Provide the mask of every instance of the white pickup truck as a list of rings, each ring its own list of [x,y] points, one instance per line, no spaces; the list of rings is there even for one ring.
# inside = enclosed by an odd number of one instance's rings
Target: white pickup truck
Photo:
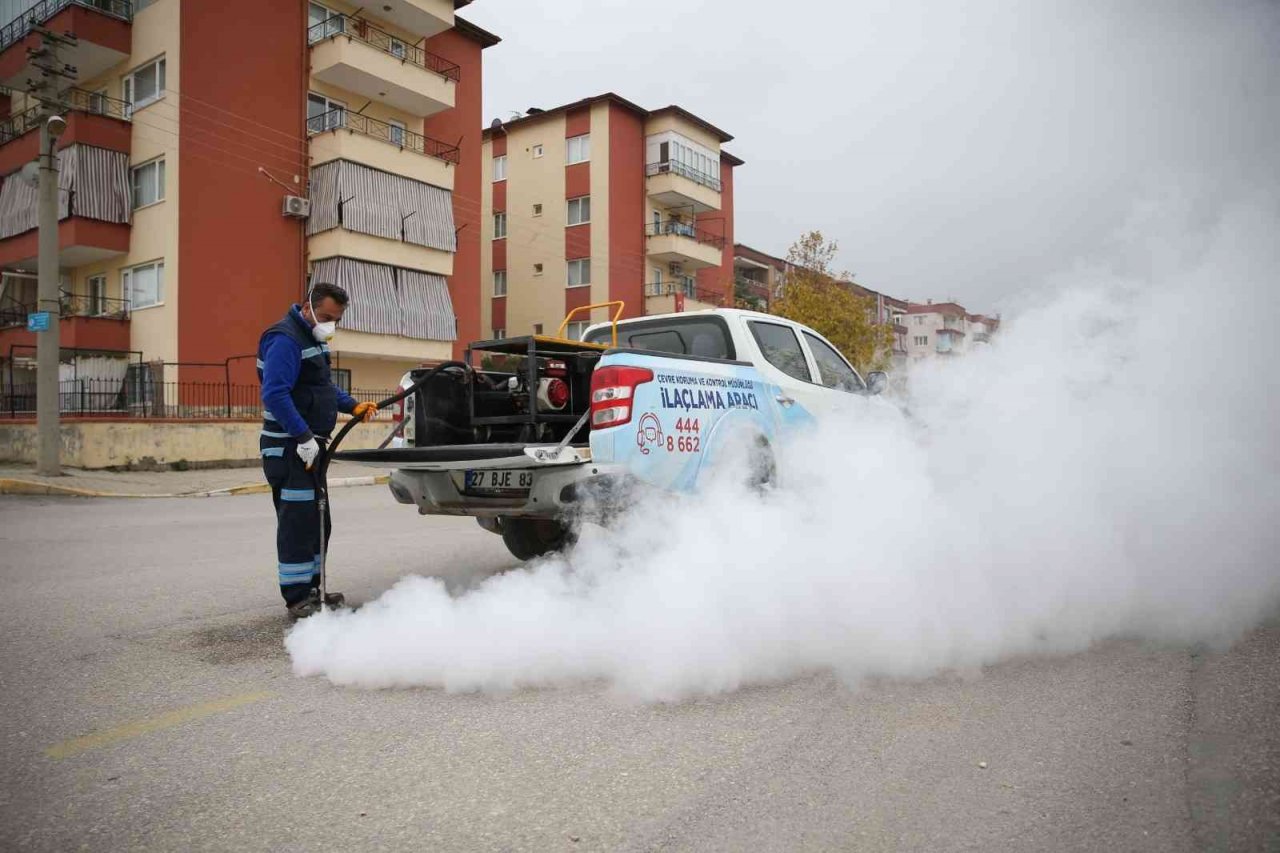
[[[774,316],[732,308],[629,319],[591,326],[580,341],[538,336],[471,343],[465,360],[434,374],[393,413],[402,434],[384,449],[338,452],[334,458],[393,470],[389,487],[398,502],[416,505],[422,514],[474,515],[486,529],[500,534],[516,558],[529,559],[567,546],[583,509],[614,511],[639,487],[690,491],[733,441],[748,440],[744,481],[765,482],[774,476],[773,446],[785,434],[857,395],[872,396],[885,388],[885,374],[876,372],[863,379],[831,344],[808,327]],[[400,387],[409,388],[427,375],[425,369],[406,374]]]

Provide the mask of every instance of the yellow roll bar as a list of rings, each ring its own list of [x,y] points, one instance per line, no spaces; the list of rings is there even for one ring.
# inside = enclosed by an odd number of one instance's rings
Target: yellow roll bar
[[[617,325],[625,309],[625,302],[620,300],[611,301],[580,306],[571,310],[565,318],[557,332],[557,338],[564,339],[564,332],[574,316],[583,311],[588,312],[595,309],[616,306],[616,310],[611,320],[612,346],[617,348]]]

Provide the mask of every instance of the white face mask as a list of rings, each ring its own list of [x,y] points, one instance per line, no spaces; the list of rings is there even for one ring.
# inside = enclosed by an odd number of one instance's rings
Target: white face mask
[[[308,295],[308,304],[314,324],[312,328],[313,337],[319,342],[325,342],[333,338],[336,332],[336,321],[332,321],[321,323],[316,321],[316,317],[314,304],[310,292]]]

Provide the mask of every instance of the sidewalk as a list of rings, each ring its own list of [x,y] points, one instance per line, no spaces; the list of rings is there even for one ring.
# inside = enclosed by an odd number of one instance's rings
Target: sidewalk
[[[238,468],[151,472],[94,470],[64,468],[64,476],[53,478],[37,475],[33,466],[2,464],[0,468],[0,494],[45,495],[74,495],[92,497],[147,497],[180,496],[202,497],[269,492],[259,466]],[[388,472],[348,463],[336,462],[331,465],[328,476],[330,488],[385,483]]]

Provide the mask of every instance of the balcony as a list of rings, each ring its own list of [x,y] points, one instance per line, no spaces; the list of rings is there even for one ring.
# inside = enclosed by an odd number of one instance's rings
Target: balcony
[[[724,238],[696,228],[693,224],[670,220],[650,224],[646,227],[647,241],[647,252],[650,258],[661,262],[676,263],[693,270],[721,265]]]
[[[725,306],[724,294],[714,291],[697,287],[695,279],[686,276],[682,282],[654,282],[644,284],[645,300],[645,314],[649,315],[711,309]]]
[[[59,265],[64,268],[94,263],[125,253],[129,250],[132,207],[128,153],[84,144],[72,144],[60,149],[57,156],[61,165],[58,223]],[[37,189],[18,172],[11,172],[0,184],[0,268],[36,270],[38,257]]]
[[[82,144],[129,154],[131,148],[130,103],[73,87],[57,106],[67,120],[67,126],[59,140],[59,148]],[[0,121],[0,175],[7,175],[37,158],[39,149],[38,129],[41,105],[36,106]]]
[[[130,310],[127,302],[95,295],[72,294],[61,290],[60,307],[60,347],[70,349],[125,351],[130,350]],[[36,304],[7,298],[0,305],[0,356],[9,357],[12,347],[36,347],[37,334],[26,330],[27,314],[36,311]]]
[[[352,231],[339,227],[308,237],[307,245],[309,258],[313,261],[335,257],[344,257],[406,269],[439,274],[445,276],[453,275],[454,254],[451,252],[402,241]]]
[[[670,208],[692,208],[697,214],[720,209],[721,182],[719,177],[707,174],[675,161],[666,161],[646,164],[646,189],[648,197],[659,205]]]
[[[770,298],[770,289],[767,282],[742,275],[737,275],[734,280],[735,300],[740,306],[761,311],[767,311]]]
[[[133,5],[129,0],[43,0],[0,28],[0,85],[24,89],[28,79],[40,75],[29,52],[42,47],[42,38],[32,30],[40,25],[58,33],[74,33],[78,41],[76,46],[62,48],[59,52],[60,61],[71,69],[69,83],[79,83],[98,77],[111,68],[127,60],[131,53]]]
[[[420,37],[427,38],[453,28],[455,24],[453,0],[381,0],[378,16],[397,27],[416,34]]]
[[[317,80],[390,105],[412,115],[429,116],[454,107],[460,67],[436,55],[401,40],[371,25],[367,21],[342,15],[334,15],[308,29],[308,38],[311,45],[312,76]]]
[[[453,190],[454,166],[460,161],[459,147],[387,123],[342,109],[336,109],[308,119],[308,132],[312,139],[311,150],[313,165],[341,159],[357,162],[379,170],[403,176],[449,190]]]

